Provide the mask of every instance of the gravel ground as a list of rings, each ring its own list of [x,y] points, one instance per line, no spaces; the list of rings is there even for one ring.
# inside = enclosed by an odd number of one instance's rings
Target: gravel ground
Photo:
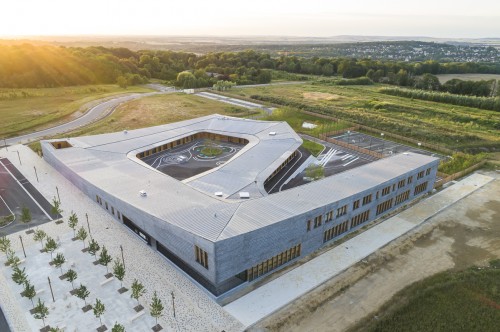
[[[140,302],[150,304],[153,291],[157,292],[165,307],[165,316],[158,321],[167,331],[242,331],[244,326],[223,310],[206,291],[196,285],[174,265],[147,246],[134,234],[122,225],[40,158],[26,146],[19,145],[10,147],[8,151],[1,149],[0,155],[15,160],[15,150],[19,150],[23,165],[15,164],[27,179],[50,201],[56,193],[56,185],[60,194],[64,220],[66,221],[72,210],[79,216],[80,225],[85,225],[85,213],[88,213],[92,235],[99,243],[104,244],[113,258],[120,255],[120,245],[123,246],[127,271],[124,282],[125,287],[129,287],[135,277],[144,284],[147,292]],[[22,301],[16,290],[6,287],[11,281],[6,280],[5,271],[0,276],[0,304],[13,331],[30,331],[31,327],[25,311],[31,308],[31,303]],[[54,238],[66,239],[72,231],[65,225],[59,225],[51,222],[38,227]],[[18,233],[9,235],[15,251],[20,255],[21,249]],[[34,242],[31,236],[23,236],[25,248],[41,245]],[[171,290],[175,295],[176,318],[174,319],[171,308]],[[37,167],[40,183],[36,182],[33,166]],[[129,313],[122,319],[129,320]],[[2,263],[1,269],[6,270]]]

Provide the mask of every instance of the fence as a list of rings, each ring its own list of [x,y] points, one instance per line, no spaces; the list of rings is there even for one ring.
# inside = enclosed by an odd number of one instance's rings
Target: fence
[[[486,162],[486,160],[484,160],[466,169],[450,175],[444,173],[438,172],[438,176],[442,178],[434,183],[434,188],[438,188],[449,182],[461,177],[462,177],[478,169],[483,166]]]

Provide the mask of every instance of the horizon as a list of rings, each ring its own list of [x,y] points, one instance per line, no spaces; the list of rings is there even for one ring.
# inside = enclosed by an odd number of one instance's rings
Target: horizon
[[[143,0],[139,6],[135,0],[112,0],[102,3],[98,0],[89,0],[84,3],[69,3],[63,0],[53,0],[49,3],[32,0],[20,0],[3,4],[4,17],[0,23],[0,38],[104,36],[197,37],[250,37],[331,38],[341,36],[353,36],[403,38],[407,37],[465,39],[500,38],[500,2],[489,0],[478,0],[472,8],[469,2],[446,0],[441,1],[421,0],[417,6],[407,5],[395,0],[382,0],[376,3],[364,0],[353,3],[324,3],[319,0],[310,0],[306,7],[302,2],[278,0],[272,2],[261,0],[256,0],[250,4],[238,4],[228,0],[220,0],[208,3],[200,0],[192,0],[187,6],[183,3],[159,3],[154,0]]]

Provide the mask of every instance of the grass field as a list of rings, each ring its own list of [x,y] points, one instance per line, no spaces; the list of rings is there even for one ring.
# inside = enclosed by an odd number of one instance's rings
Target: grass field
[[[441,75],[436,75],[438,78],[441,84],[453,79],[468,80],[472,81],[489,80],[493,79],[498,80],[500,80],[500,75],[496,74],[443,74]]]
[[[86,104],[90,105],[95,100],[112,96],[119,94],[135,92],[145,92],[153,90],[141,87],[130,87],[125,90],[115,85],[94,85],[92,86],[64,87],[60,88],[24,89],[0,89],[0,112],[2,121],[0,123],[0,137],[11,137],[34,131],[43,129],[69,120],[82,114],[85,109]]]
[[[236,96],[248,97],[255,95],[270,99],[275,98],[274,104],[288,105],[330,115],[335,117],[413,138],[425,142],[443,145],[453,149],[474,149],[486,147],[500,148],[500,117],[498,112],[477,109],[421,100],[415,100],[394,96],[385,95],[378,92],[382,85],[368,86],[328,86],[308,84],[287,85],[234,89],[229,92]]]
[[[493,261],[490,267],[480,269],[475,267],[459,272],[448,272],[440,273],[408,287],[396,294],[391,301],[387,304],[375,315],[370,315],[370,319],[364,321],[357,325],[352,331],[497,331],[500,324],[500,260]]]
[[[217,113],[223,115],[243,117],[254,114],[246,109],[239,107],[233,106],[193,95],[189,95],[181,93],[175,93],[142,98],[125,103],[119,106],[110,116],[99,122],[62,136],[79,136],[121,131],[125,129],[134,129],[170,123],[199,117]]]

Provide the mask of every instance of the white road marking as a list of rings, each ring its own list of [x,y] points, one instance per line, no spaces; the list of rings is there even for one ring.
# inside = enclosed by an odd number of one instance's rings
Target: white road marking
[[[359,159],[359,157],[358,157],[354,159],[345,164],[341,165],[343,166],[347,166],[355,161]]]

